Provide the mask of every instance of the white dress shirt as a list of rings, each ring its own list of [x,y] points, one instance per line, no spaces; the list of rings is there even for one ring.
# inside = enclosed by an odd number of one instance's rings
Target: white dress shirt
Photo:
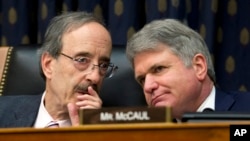
[[[210,94],[200,106],[197,111],[197,112],[201,112],[205,109],[208,108],[212,110],[215,110],[215,88],[214,85]]]
[[[48,112],[45,107],[44,102],[44,98],[46,93],[44,92],[42,96],[42,97],[38,113],[34,126],[34,128],[43,128],[47,126],[51,121],[55,121]],[[59,125],[59,127],[66,127],[71,126],[71,123],[69,119],[65,120],[62,120],[56,121]]]

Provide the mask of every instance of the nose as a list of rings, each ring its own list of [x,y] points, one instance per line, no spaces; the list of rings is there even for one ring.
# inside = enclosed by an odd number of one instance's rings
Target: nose
[[[144,91],[148,94],[152,94],[155,89],[157,89],[158,85],[156,81],[155,82],[155,78],[151,75],[147,75],[145,78],[144,86],[143,87]]]
[[[88,71],[87,69],[87,77],[86,75],[87,80],[91,81],[93,84],[97,84],[103,76],[100,74],[99,66],[97,65],[92,65],[94,66],[90,66],[89,69]]]

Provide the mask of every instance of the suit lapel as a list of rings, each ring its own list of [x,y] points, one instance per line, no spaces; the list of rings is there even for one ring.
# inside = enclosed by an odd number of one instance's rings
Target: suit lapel
[[[40,104],[41,100],[41,96],[39,95],[40,96],[36,96],[31,99],[27,99],[23,100],[23,106],[19,107],[18,108],[14,113],[14,117],[12,118],[16,121],[13,121],[12,125],[18,127],[32,127],[36,119]]]

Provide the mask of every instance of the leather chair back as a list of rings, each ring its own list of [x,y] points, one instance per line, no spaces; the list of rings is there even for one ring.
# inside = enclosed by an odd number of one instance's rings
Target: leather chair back
[[[0,95],[25,95],[40,94],[44,91],[45,85],[44,81],[40,75],[39,68],[39,59],[37,53],[38,45],[32,45],[28,46],[22,46],[8,47],[8,53],[7,51],[6,61],[0,61],[6,64],[2,64],[3,68],[1,68],[3,73],[0,76]],[[129,63],[125,55],[125,47],[113,47],[111,61],[116,64],[119,68],[115,75],[113,77],[105,79],[100,94],[100,96],[103,101],[103,107],[130,106],[145,106],[146,104],[142,89],[137,83],[134,79],[134,75]],[[0,52],[0,56],[3,56],[1,50]]]

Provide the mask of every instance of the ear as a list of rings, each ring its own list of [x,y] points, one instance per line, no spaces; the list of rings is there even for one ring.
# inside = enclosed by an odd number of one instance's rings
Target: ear
[[[52,72],[52,63],[54,58],[48,53],[43,53],[45,54],[42,54],[41,60],[40,64],[41,63],[42,70],[44,74],[46,77],[47,78],[51,78]]]
[[[207,63],[205,58],[204,55],[200,54],[196,54],[193,58],[193,67],[195,71],[196,75],[199,81],[200,80],[204,80],[207,74]]]

